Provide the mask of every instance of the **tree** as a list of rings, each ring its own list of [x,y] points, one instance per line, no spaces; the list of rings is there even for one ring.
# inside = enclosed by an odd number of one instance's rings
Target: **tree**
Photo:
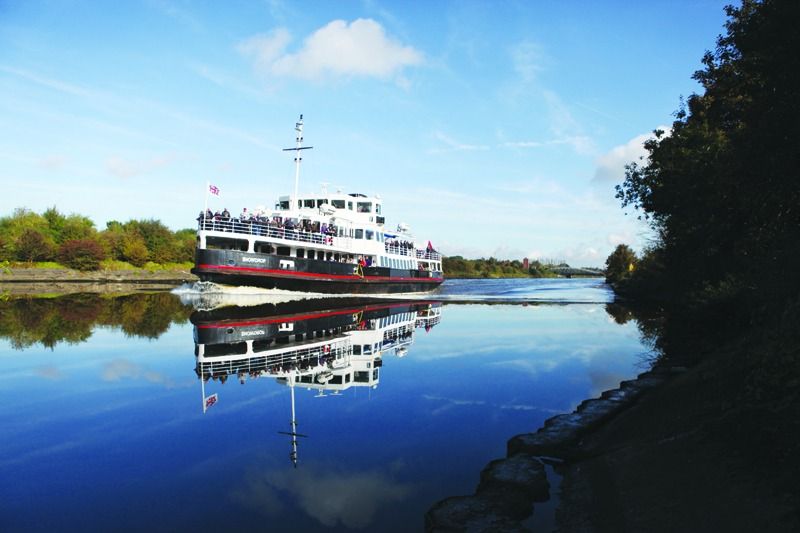
[[[89,239],[78,239],[66,241],[59,247],[59,260],[65,265],[78,270],[99,270],[101,261],[106,257],[105,251],[97,241]]]
[[[796,75],[800,67],[800,35],[794,24],[800,17],[800,2],[773,0],[745,0],[739,8],[727,7],[726,34],[718,39],[715,51],[704,54],[703,69],[693,74],[705,93],[692,95],[677,113],[670,135],[658,131],[655,139],[645,144],[649,156],[646,162],[628,165],[624,183],[616,189],[623,206],[631,206],[643,213],[657,233],[669,292],[677,297],[691,299],[700,294],[715,294],[724,298],[779,299],[798,292],[800,264],[800,225],[797,220],[800,195],[796,169],[800,168],[800,138],[793,133],[800,122],[800,84]]]
[[[143,239],[137,235],[126,235],[123,241],[123,258],[134,266],[141,267],[148,261],[148,251]]]
[[[613,284],[617,283],[630,276],[636,267],[637,261],[636,255],[630,247],[624,244],[619,244],[613,252],[608,257],[606,261],[606,281]]]
[[[54,247],[39,231],[31,229],[25,229],[17,240],[16,249],[16,256],[18,260],[30,262],[39,261],[46,261],[54,259]]]

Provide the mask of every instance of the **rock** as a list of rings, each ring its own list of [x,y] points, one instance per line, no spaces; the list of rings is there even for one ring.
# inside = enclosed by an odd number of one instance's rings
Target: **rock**
[[[541,430],[536,433],[521,434],[511,438],[507,444],[507,453],[509,457],[519,454],[527,454],[537,456],[555,457],[564,459],[570,456],[570,445],[574,443],[577,438],[577,434],[568,428],[563,428],[555,427],[556,431],[551,431]]]
[[[476,495],[470,496],[458,496],[445,499],[434,505],[425,515],[425,530],[430,533],[449,532],[484,532],[515,533],[528,531],[520,523],[498,509],[495,503],[489,499]]]
[[[541,461],[531,456],[522,454],[507,458],[495,460],[489,463],[480,474],[480,480],[476,494],[498,501],[499,505],[509,507],[509,513],[516,518],[522,518],[529,515],[531,511],[531,502],[536,501],[542,502],[549,500],[549,486],[544,465]]]

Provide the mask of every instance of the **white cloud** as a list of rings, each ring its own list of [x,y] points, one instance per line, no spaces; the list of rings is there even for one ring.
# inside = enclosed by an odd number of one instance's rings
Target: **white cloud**
[[[110,382],[119,381],[123,379],[131,379],[135,380],[142,379],[151,383],[162,384],[169,388],[173,386],[172,380],[167,376],[161,373],[150,370],[140,365],[131,362],[125,359],[115,359],[104,366],[102,373],[102,380]]]
[[[515,71],[519,76],[523,83],[530,83],[534,81],[538,75],[543,70],[543,65],[546,61],[546,57],[541,46],[536,43],[529,41],[524,41],[511,48],[511,56]]]
[[[339,77],[356,76],[398,80],[401,85],[407,83],[399,74],[405,67],[419,65],[423,60],[423,55],[411,46],[405,46],[388,36],[381,25],[372,19],[358,19],[350,23],[343,20],[335,20],[314,32],[304,40],[302,48],[292,54],[285,51],[292,38],[286,29],[277,29],[269,34],[251,37],[239,45],[239,50],[246,55],[255,57],[257,69],[267,75],[315,80],[329,76]]]
[[[65,166],[67,162],[67,158],[61,155],[54,154],[43,157],[38,163],[44,168],[48,170],[54,170],[52,171],[62,170]]]
[[[614,147],[607,153],[597,158],[595,174],[593,180],[595,182],[610,182],[621,183],[624,178],[625,171],[624,166],[632,162],[639,162],[641,158],[646,158],[648,154],[643,144],[648,140],[654,138],[653,133],[649,133],[636,136],[625,144]],[[665,131],[668,136],[671,128],[665,126],[659,126],[657,129]]]
[[[168,165],[175,159],[174,156],[164,155],[141,161],[136,161],[116,156],[109,157],[106,163],[106,168],[109,173],[119,178],[125,179],[140,175],[145,174]]]
[[[433,154],[460,151],[482,151],[489,150],[489,146],[485,145],[467,144],[454,139],[441,132],[434,132],[434,137],[445,145],[445,147],[435,148],[428,151],[428,153]]]
[[[395,482],[386,474],[376,470],[353,472],[332,471],[321,465],[307,464],[305,469],[273,471],[251,477],[246,485],[232,494],[235,500],[268,516],[274,515],[283,508],[275,494],[282,492],[289,493],[303,511],[325,526],[333,527],[340,523],[348,529],[363,529],[370,525],[379,511],[407,498],[412,493],[413,485]]]

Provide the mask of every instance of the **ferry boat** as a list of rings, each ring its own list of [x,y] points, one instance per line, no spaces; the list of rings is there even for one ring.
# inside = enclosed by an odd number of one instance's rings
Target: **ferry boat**
[[[295,180],[294,195],[280,196],[271,213],[261,209],[234,218],[230,216],[213,217],[207,209],[198,219],[197,246],[193,272],[202,280],[224,285],[264,287],[307,292],[345,294],[422,292],[433,290],[443,282],[442,258],[429,241],[423,245],[417,243],[406,224],[400,222],[393,231],[386,227],[382,197],[357,193],[329,192],[325,189],[319,194],[300,196],[298,190],[302,151],[313,147],[303,145],[303,115],[295,125],[296,146],[284,150],[295,152]]]

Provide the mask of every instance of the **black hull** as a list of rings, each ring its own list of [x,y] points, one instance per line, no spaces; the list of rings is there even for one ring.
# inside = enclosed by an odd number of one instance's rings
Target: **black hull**
[[[372,267],[361,270],[354,264],[261,254],[252,254],[231,250],[197,250],[195,267],[191,271],[202,280],[224,285],[261,287],[293,291],[332,294],[394,294],[414,292],[428,292],[437,288],[444,281],[440,273]]]

